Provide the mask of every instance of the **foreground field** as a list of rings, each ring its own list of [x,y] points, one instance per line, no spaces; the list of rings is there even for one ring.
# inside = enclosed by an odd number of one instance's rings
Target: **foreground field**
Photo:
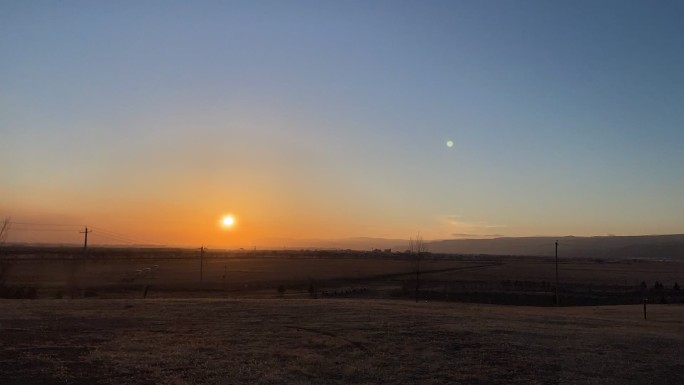
[[[684,305],[649,305],[649,321],[643,321],[640,306],[543,308],[379,300],[320,299],[206,299],[82,300],[0,300],[0,372],[3,384],[196,384],[205,383],[238,384],[248,383],[329,384],[365,383],[480,384],[680,384],[684,382]]]

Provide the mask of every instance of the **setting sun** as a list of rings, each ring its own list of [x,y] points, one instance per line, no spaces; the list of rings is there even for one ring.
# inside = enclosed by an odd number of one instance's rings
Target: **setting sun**
[[[228,228],[232,227],[235,223],[235,218],[234,220],[233,216],[227,215],[229,216],[224,216],[221,221],[221,223],[224,228]]]

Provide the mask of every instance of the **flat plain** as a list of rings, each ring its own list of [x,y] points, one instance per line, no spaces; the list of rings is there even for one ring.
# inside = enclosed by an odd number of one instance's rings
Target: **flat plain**
[[[396,300],[318,299],[83,299],[75,300],[0,300],[0,369],[4,384],[248,384],[349,384],[400,383],[445,384],[678,384],[684,383],[684,305],[649,305],[649,320],[643,320],[641,306],[569,307],[521,307]]]
[[[2,384],[373,384],[377,383],[472,384],[684,384],[684,307],[681,292],[672,287],[684,277],[684,263],[672,261],[632,260],[562,260],[559,266],[561,307],[553,307],[555,264],[548,258],[465,257],[427,258],[419,262],[420,275],[416,275],[416,262],[404,256],[361,253],[346,256],[293,254],[288,256],[208,255],[201,263],[194,253],[179,259],[153,253],[147,256],[101,256],[88,259],[20,256],[12,260],[4,277],[6,287],[36,288],[36,299],[0,299],[0,375]],[[612,306],[567,306],[580,300],[616,304]],[[649,298],[647,320],[643,316],[643,298]],[[662,290],[654,287],[655,281],[664,284]],[[518,306],[533,303],[541,306]]]
[[[418,263],[404,254],[391,254],[355,252],[341,254],[326,252],[292,253],[271,255],[246,253],[208,254],[200,261],[198,252],[187,251],[179,257],[172,251],[151,252],[141,255],[120,250],[106,250],[82,260],[80,254],[59,253],[47,256],[15,256],[3,279],[9,286],[36,288],[37,298],[59,298],[85,295],[101,298],[162,298],[203,297],[240,298],[307,297],[312,289],[321,295],[350,296],[361,298],[406,298],[415,295],[416,281],[419,287],[419,297],[425,299],[467,302],[547,306],[553,305],[555,290],[555,266],[553,258],[528,257],[524,258],[485,256],[428,256]],[[684,299],[681,291],[674,287],[684,283],[684,261],[561,259],[559,266],[559,294],[564,305],[639,304],[646,298],[652,302],[681,303]]]

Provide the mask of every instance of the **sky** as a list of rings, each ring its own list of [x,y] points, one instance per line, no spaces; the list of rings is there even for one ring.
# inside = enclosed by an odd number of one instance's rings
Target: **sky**
[[[137,242],[154,244],[241,247],[282,245],[289,239],[327,239],[365,237],[440,239],[548,235],[623,235],[684,233],[684,22],[684,1],[325,1],[0,1],[0,215],[15,222],[7,241],[80,242],[84,225],[92,228],[91,243]],[[236,224],[227,229],[219,225],[224,215],[233,215]]]

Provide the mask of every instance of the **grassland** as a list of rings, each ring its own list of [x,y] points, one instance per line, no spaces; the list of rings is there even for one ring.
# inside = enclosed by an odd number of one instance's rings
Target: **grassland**
[[[440,384],[678,384],[684,383],[684,305],[650,305],[648,322],[643,320],[641,306],[543,308],[404,301],[335,299],[193,299],[79,300],[0,300],[0,370],[4,384],[192,384],[211,383],[234,384],[349,384],[401,383]]]
[[[684,308],[681,293],[672,289],[673,283],[684,281],[684,263],[668,261],[562,259],[560,266],[562,308],[553,308],[555,265],[551,259],[463,256],[423,258],[418,281],[415,262],[403,255],[363,253],[329,254],[308,253],[204,255],[201,271],[197,251],[167,252],[146,251],[141,254],[125,250],[112,254],[102,250],[84,260],[78,255],[49,254],[5,256],[4,288],[35,287],[37,299],[0,299],[0,384],[398,384],[684,384]],[[624,304],[617,306],[569,306],[574,302]],[[643,319],[641,300],[649,297],[648,320]],[[665,288],[656,290],[652,283],[661,282]],[[501,306],[507,303],[543,306]],[[419,281],[419,296],[414,294]]]
[[[333,293],[337,296],[351,290],[356,298],[415,298],[415,286],[418,281],[419,298],[448,301],[548,306],[553,305],[555,289],[555,266],[552,258],[533,258],[446,256],[427,257],[419,263],[420,276],[416,276],[416,263],[403,254],[347,253],[286,253],[273,255],[252,253],[206,254],[200,263],[199,252],[186,250],[180,254],[170,251],[148,251],[140,255],[125,250],[111,251],[94,250],[88,258],[82,259],[80,255],[34,256],[29,258],[24,255],[15,256],[5,280],[8,286],[36,288],[37,298],[56,298],[86,295],[102,298],[141,298],[144,293],[153,298],[213,297],[228,298],[272,298],[277,296],[277,287],[285,289],[285,296],[293,298],[307,297],[312,286],[320,294]],[[684,284],[684,263],[675,261],[562,259],[560,265],[560,280],[559,291],[562,305],[638,304],[646,297],[652,302],[681,303],[684,299],[683,292],[674,290],[675,283]],[[665,287],[655,290],[655,282],[661,282]]]

